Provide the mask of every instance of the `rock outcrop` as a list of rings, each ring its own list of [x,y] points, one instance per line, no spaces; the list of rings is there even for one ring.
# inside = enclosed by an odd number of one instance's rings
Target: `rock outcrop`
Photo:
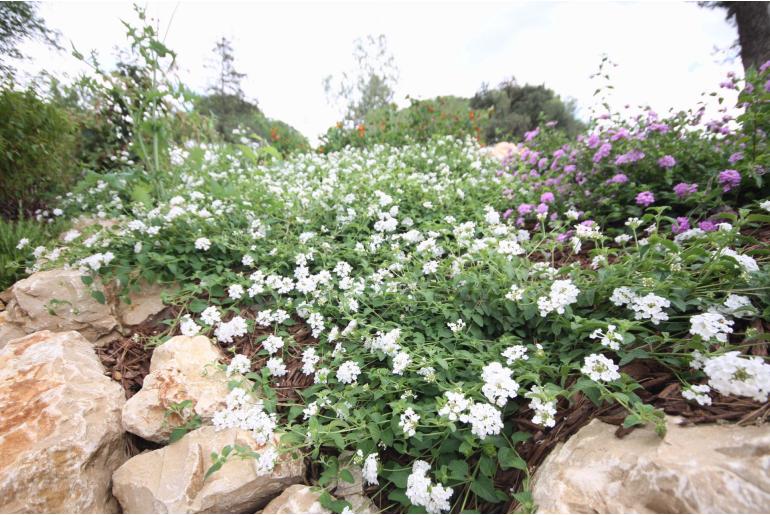
[[[227,381],[225,374],[214,366],[218,361],[224,357],[220,349],[204,336],[176,336],[156,348],[151,359],[150,372],[144,379],[142,389],[128,400],[123,410],[123,427],[128,431],[148,440],[160,443],[168,442],[172,427],[183,424],[185,420],[176,420],[175,416],[167,417],[168,407],[186,400],[192,401],[190,416],[196,414],[200,416],[204,423],[208,422],[216,411],[225,407],[225,400],[228,394]]]
[[[66,331],[76,331],[97,346],[105,344],[118,336],[119,323],[109,303],[101,304],[91,295],[92,287],[103,292],[101,282],[97,279],[91,287],[85,285],[81,278],[82,274],[76,269],[57,269],[35,273],[13,285],[10,290],[5,311],[5,319],[6,331],[22,332],[26,334],[44,330],[57,332]],[[8,342],[0,339],[0,347]]]
[[[309,486],[305,485],[292,485],[277,497],[270,502],[262,511],[263,514],[328,514],[332,512],[323,507],[320,502],[320,491]]]
[[[616,427],[594,420],[564,443],[556,447],[537,470],[532,487],[533,497],[540,513],[767,513],[770,509],[770,426],[703,425],[686,427],[679,425],[677,419],[667,418],[668,434],[661,440],[651,428],[638,429],[621,439],[614,437]]]
[[[111,479],[113,472],[128,458],[120,417],[125,398],[121,387],[104,375],[104,370],[90,342],[76,332],[55,333],[43,331],[10,341],[0,352],[0,485],[0,512],[36,512],[115,513],[119,507],[111,493]]]
[[[258,453],[276,450],[277,440],[261,447],[255,442],[250,432],[236,429],[217,431],[211,426],[205,426],[187,434],[180,440],[163,448],[133,457],[113,474],[113,492],[126,513],[252,513],[272,499],[289,486],[303,481],[305,467],[301,458],[295,460],[288,456],[283,456],[278,459],[272,472],[260,475],[257,468],[257,460],[232,457],[218,470],[206,478],[206,472],[212,464],[211,453],[220,453],[225,446],[245,446]]]

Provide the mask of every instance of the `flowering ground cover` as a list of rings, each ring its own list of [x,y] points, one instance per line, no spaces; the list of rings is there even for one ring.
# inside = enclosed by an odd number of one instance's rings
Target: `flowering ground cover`
[[[89,176],[56,207],[64,218],[81,215],[118,220],[117,225],[68,231],[52,248],[17,245],[31,255],[30,271],[59,266],[79,267],[86,285],[115,281],[124,293],[144,282],[177,285],[162,325],[135,338],[148,350],[174,334],[206,334],[228,351],[229,397],[213,425],[251,430],[259,442],[280,433],[283,452],[301,453],[312,463],[313,479],[323,488],[342,474],[339,453],[351,450],[362,468],[368,495],[386,512],[498,511],[533,508],[527,490],[530,473],[550,447],[596,415],[612,418],[626,430],[648,423],[665,434],[664,411],[679,413],[697,422],[721,419],[746,422],[766,417],[770,382],[766,337],[770,319],[770,275],[767,268],[770,191],[767,184],[768,67],[743,82],[731,77],[724,87],[739,88],[746,113],[737,120],[706,121],[702,111],[662,118],[648,111],[630,123],[614,116],[601,117],[584,135],[569,141],[546,125],[532,132],[503,164],[484,156],[475,141],[440,136],[427,143],[400,147],[378,146],[262,162],[250,146],[187,145],[173,151],[173,172],[163,175],[163,198],[159,202],[146,195],[146,179],[137,171]],[[226,447],[214,467],[229,459],[256,459],[260,470],[271,470],[277,455]],[[347,506],[326,496],[324,503],[340,512]],[[135,347],[131,358],[146,367]]]

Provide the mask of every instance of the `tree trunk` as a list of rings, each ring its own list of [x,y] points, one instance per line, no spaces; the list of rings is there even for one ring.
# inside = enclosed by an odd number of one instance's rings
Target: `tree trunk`
[[[742,62],[745,72],[751,67],[758,68],[765,62],[770,60],[770,2],[733,2],[730,7],[734,10],[737,23]]]

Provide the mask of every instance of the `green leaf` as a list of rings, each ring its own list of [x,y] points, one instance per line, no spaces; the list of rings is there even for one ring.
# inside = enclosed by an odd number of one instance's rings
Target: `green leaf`
[[[492,480],[485,476],[479,476],[472,482],[470,484],[471,491],[483,499],[489,502],[495,503],[505,499],[504,494],[495,490]],[[503,495],[503,499],[498,496],[501,494]]]
[[[355,480],[353,475],[349,469],[344,469],[340,470],[339,475],[340,479],[346,482],[352,484],[356,481]]]
[[[101,304],[106,304],[106,300],[105,296],[103,292],[97,290],[93,290],[92,292],[91,290],[91,295],[95,300]]]
[[[503,469],[508,469],[513,468],[524,471],[527,471],[527,464],[518,454],[514,449],[509,447],[507,448],[500,448],[498,452],[498,461]]]

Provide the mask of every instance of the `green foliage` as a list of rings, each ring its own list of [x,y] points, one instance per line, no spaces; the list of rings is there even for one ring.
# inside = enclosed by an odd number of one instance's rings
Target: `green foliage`
[[[202,426],[202,420],[199,414],[193,412],[193,401],[189,400],[185,400],[173,404],[169,406],[164,415],[164,424],[169,425],[169,420],[172,419],[182,422],[176,424],[172,427],[169,439],[169,443],[173,443],[181,438],[186,434]]]
[[[33,90],[17,91],[8,86],[0,90],[0,174],[0,215],[12,217],[21,216],[43,206],[52,195],[66,191],[76,177],[78,172],[75,161],[75,127],[65,111],[41,99]]]
[[[0,217],[0,292],[28,274],[25,270],[33,265],[35,260],[32,254],[32,250],[39,246],[47,246],[67,227],[67,222],[59,220],[50,223],[44,222],[39,222],[33,219],[21,219],[14,221],[8,221]],[[21,248],[17,248],[23,239],[29,240]]]
[[[392,104],[372,111],[367,114],[364,122],[356,127],[346,127],[342,122],[331,128],[322,136],[319,150],[325,153],[341,150],[347,146],[362,148],[377,144],[386,144],[398,146],[414,143],[424,143],[436,137],[451,136],[460,138],[473,137],[480,141],[486,121],[486,113],[476,111],[470,108],[468,99],[450,96],[445,96],[427,100],[410,99],[411,106],[399,110]]]
[[[525,133],[538,126],[541,121],[556,122],[556,127],[572,138],[583,128],[583,124],[575,117],[575,103],[563,100],[551,90],[542,85],[535,86],[527,84],[522,87],[512,79],[501,83],[496,89],[490,89],[484,84],[471,100],[470,105],[474,110],[489,110],[489,120],[484,129],[484,139],[489,144],[501,141],[520,141]]]
[[[8,71],[10,67],[6,58],[17,59],[24,57],[18,46],[25,41],[35,39],[43,40],[51,46],[58,47],[58,34],[47,27],[43,19],[39,16],[38,11],[39,4],[35,2],[21,1],[5,1],[0,3],[0,71]]]

